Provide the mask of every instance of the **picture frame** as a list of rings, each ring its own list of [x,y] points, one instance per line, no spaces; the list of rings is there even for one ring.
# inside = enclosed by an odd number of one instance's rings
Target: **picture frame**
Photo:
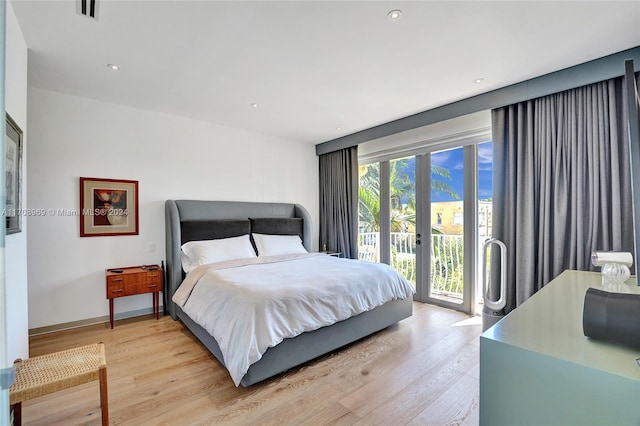
[[[6,115],[5,162],[5,194],[6,200],[4,213],[6,225],[6,234],[12,234],[21,232],[22,216],[21,197],[22,193],[22,161],[23,139],[23,132],[17,124],[7,112]]]
[[[138,216],[138,181],[98,178],[80,177],[80,237],[103,236],[138,235],[139,231]]]

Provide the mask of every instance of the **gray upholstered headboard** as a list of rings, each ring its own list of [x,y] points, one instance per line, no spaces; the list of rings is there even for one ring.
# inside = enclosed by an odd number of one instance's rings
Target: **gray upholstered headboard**
[[[164,307],[173,318],[177,319],[175,306],[171,299],[173,294],[182,281],[183,277],[180,255],[180,248],[182,243],[181,226],[182,222],[215,220],[259,218],[303,218],[303,244],[307,250],[311,250],[312,226],[311,217],[304,207],[298,204],[280,203],[185,200],[167,200],[165,206],[166,238],[166,280],[164,288]]]

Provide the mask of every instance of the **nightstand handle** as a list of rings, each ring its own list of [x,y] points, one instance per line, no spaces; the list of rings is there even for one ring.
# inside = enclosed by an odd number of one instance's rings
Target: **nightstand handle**
[[[159,286],[156,284],[152,285],[149,285],[148,288],[155,288]]]
[[[121,289],[116,289],[111,291],[113,292],[111,293],[117,293],[125,291]]]

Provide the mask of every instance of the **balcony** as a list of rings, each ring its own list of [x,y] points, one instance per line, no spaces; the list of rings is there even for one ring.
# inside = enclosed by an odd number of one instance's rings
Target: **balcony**
[[[462,301],[463,279],[463,236],[457,235],[433,234],[431,246],[431,295],[456,301]],[[391,266],[407,279],[415,288],[416,282],[416,242],[415,233],[391,232]],[[379,232],[374,232],[359,233],[359,260],[379,262]]]

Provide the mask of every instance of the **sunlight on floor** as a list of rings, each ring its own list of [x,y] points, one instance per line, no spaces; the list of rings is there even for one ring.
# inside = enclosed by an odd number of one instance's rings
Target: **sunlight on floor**
[[[467,319],[454,323],[452,326],[455,327],[469,326],[482,325],[482,317],[480,316],[474,316]]]

